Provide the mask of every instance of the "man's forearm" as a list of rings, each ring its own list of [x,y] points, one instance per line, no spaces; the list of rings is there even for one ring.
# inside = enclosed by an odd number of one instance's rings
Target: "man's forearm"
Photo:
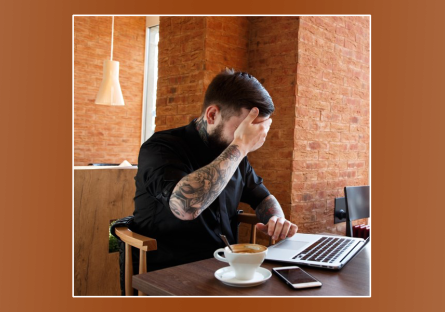
[[[176,217],[183,220],[192,220],[199,216],[220,194],[227,184],[230,179],[233,175],[240,162],[245,155],[238,145],[231,144],[212,163],[197,170],[181,179],[175,187],[169,200],[170,208]]]
[[[287,220],[286,220],[283,212],[281,207],[276,199],[273,195],[269,195],[259,204],[255,210],[257,216],[261,223],[258,223],[256,226],[260,231],[272,237],[273,240],[282,239],[293,236],[297,232],[298,226]]]
[[[264,199],[257,207],[255,210],[257,217],[263,224],[267,224],[267,223],[271,217],[275,216],[284,218],[284,214],[280,205],[276,198],[272,195],[270,195]]]

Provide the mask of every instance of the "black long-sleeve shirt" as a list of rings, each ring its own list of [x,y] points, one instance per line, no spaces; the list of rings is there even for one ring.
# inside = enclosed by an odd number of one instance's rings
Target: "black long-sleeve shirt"
[[[157,239],[158,250],[147,254],[148,271],[199,260],[212,257],[214,251],[224,245],[218,234],[225,234],[231,243],[237,242],[237,208],[240,202],[248,203],[254,210],[263,199],[270,195],[261,178],[257,176],[246,156],[241,162],[225,188],[212,204],[199,215],[196,219],[188,221],[180,220],[174,215],[169,206],[170,197],[175,186],[183,177],[211,163],[218,155],[203,142],[196,129],[194,120],[189,125],[156,133],[141,146],[138,162],[138,171],[135,178],[136,186],[134,222],[131,228],[134,232]]]

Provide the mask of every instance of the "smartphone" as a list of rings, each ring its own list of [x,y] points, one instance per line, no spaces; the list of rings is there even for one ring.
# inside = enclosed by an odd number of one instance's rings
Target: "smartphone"
[[[300,289],[316,287],[321,287],[322,283],[315,278],[314,277],[297,266],[287,266],[289,267],[272,268],[273,272],[286,282],[289,286],[295,289]]]

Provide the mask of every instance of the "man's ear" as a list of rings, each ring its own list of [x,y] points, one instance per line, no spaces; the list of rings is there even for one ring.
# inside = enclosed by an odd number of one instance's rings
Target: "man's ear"
[[[213,104],[209,106],[208,106],[205,112],[205,116],[208,124],[214,124],[216,119],[217,115],[220,114],[220,110],[218,106]]]

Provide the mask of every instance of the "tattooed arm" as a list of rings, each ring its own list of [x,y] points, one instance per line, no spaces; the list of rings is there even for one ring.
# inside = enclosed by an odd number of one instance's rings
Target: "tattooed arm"
[[[246,153],[242,151],[238,145],[231,144],[210,164],[199,169],[180,180],[174,189],[170,198],[170,207],[175,216],[183,220],[192,220],[199,216],[203,210],[207,208],[220,194],[225,187],[237,168]]]
[[[296,233],[298,226],[285,219],[285,217],[282,209],[276,198],[272,195],[269,195],[259,204],[255,210],[257,217],[262,223],[257,223],[257,229],[270,236],[275,240],[279,238],[284,239],[284,238],[293,236]]]
[[[276,199],[273,195],[270,195],[264,199],[258,206],[255,211],[257,217],[262,223],[267,224],[270,218],[274,216],[284,218],[284,214],[280,205]]]
[[[199,216],[220,194],[225,187],[239,165],[241,161],[248,153],[257,149],[263,145],[272,120],[268,119],[258,123],[253,123],[259,112],[258,108],[253,108],[235,131],[232,143],[211,163],[182,178],[174,188],[169,202],[170,208],[176,217],[183,220],[192,220]],[[207,123],[205,119],[201,118],[197,124],[197,130],[204,142],[208,141]]]

